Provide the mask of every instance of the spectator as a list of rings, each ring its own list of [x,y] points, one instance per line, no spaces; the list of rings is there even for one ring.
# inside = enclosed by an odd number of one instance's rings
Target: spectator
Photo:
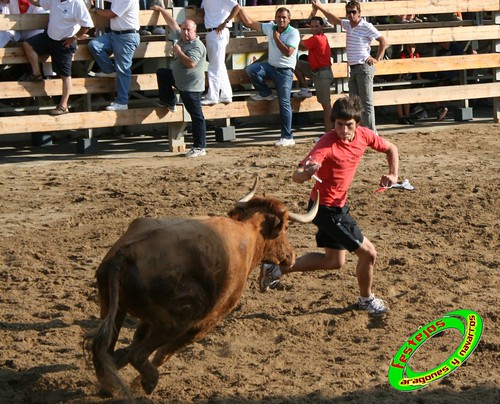
[[[229,29],[232,25],[231,20],[238,14],[240,7],[235,0],[202,0],[201,7],[204,11],[204,20],[206,31],[206,45],[208,56],[209,65],[207,74],[208,78],[208,91],[201,105],[213,105],[219,103],[223,103],[227,104],[232,102],[232,90],[225,62],[226,55],[225,52],[229,39],[230,34]]]
[[[153,6],[152,10],[160,12],[163,16],[173,34],[173,48],[174,58],[171,62],[169,69],[163,68],[158,69],[157,75],[160,103],[170,111],[175,112],[176,97],[174,91],[174,86],[178,89],[182,101],[192,120],[193,146],[186,156],[190,158],[206,156],[206,124],[201,105],[201,96],[205,88],[205,82],[204,63],[206,59],[206,48],[196,34],[196,23],[189,19],[183,22],[181,28],[170,14],[163,7]]]
[[[331,113],[331,102],[330,87],[333,81],[333,76],[331,68],[331,52],[328,40],[323,31],[324,22],[322,18],[316,16],[311,18],[310,23],[310,28],[313,35],[309,38],[301,41],[299,45],[299,49],[308,51],[307,61],[298,59],[295,71],[301,90],[293,96],[300,98],[308,98],[313,95],[307,86],[306,77],[311,78],[314,84],[318,101],[322,106],[324,113],[324,118],[325,132],[332,130]]]
[[[410,115],[410,104],[403,104],[405,105],[397,104],[398,123],[407,125],[415,123]],[[419,54],[416,50],[416,44],[405,44],[402,51],[400,53],[400,59],[413,59],[420,58]],[[421,79],[421,78],[419,73],[409,73],[405,74],[402,74],[399,76],[399,80],[408,80]]]
[[[365,151],[368,147],[386,155],[388,166],[388,173],[381,176],[380,187],[388,187],[397,182],[399,161],[397,148],[394,144],[375,134],[372,130],[360,126],[362,107],[360,97],[354,96],[337,99],[332,108],[332,118],[334,130],[324,134],[316,145],[299,164],[292,177],[293,182],[302,183],[316,176],[317,180],[310,194],[310,204],[319,197],[319,210],[313,222],[318,228],[316,235],[317,246],[325,249],[324,253],[312,252],[299,257],[292,267],[282,267],[272,264],[262,263],[259,284],[261,293],[277,286],[281,276],[293,272],[340,269],[345,264],[346,250],[358,256],[356,272],[360,296],[358,302],[359,308],[371,314],[382,314],[389,311],[383,300],[376,298],[372,292],[373,273],[377,254],[374,246],[362,233],[356,222],[350,215],[346,203],[348,190]]]
[[[22,77],[20,81],[42,81],[43,77],[40,69],[39,54],[50,54],[54,71],[62,78],[62,95],[58,106],[48,114],[55,116],[68,113],[68,103],[72,85],[71,76],[72,58],[77,46],[77,40],[84,35],[93,27],[93,21],[83,0],[76,0],[65,3],[55,0],[30,0],[31,5],[42,8],[50,12],[47,30],[29,38],[23,42],[23,48],[32,69],[32,73]]]
[[[110,20],[110,27],[111,31],[95,38],[88,43],[88,48],[102,72],[95,73],[95,77],[116,77],[117,94],[115,101],[105,108],[109,111],[127,110],[128,106],[129,92],[131,80],[131,70],[133,55],[140,42],[140,37],[138,33],[139,27],[139,4],[137,0],[105,0],[111,3],[110,9],[105,9],[95,8],[95,13],[100,16]],[[114,54],[114,64],[111,60],[110,55]]]
[[[275,13],[275,22],[263,23],[256,22],[250,19],[242,7],[240,11],[240,18],[243,24],[252,29],[267,34],[269,45],[269,51],[268,62],[257,62],[247,66],[246,71],[253,85],[258,92],[250,98],[256,101],[266,100],[270,101],[274,99],[272,92],[265,81],[266,78],[272,78],[277,92],[280,111],[281,125],[281,136],[275,146],[291,146],[295,144],[291,128],[292,122],[292,111],[290,99],[293,80],[293,72],[296,65],[297,55],[300,38],[299,31],[290,25],[291,17],[290,11],[284,7],[279,7]]]
[[[43,14],[48,13],[43,8],[34,6],[30,4],[29,0],[0,0],[0,7],[1,9],[0,14]],[[37,30],[16,31],[12,30],[4,31],[0,31],[0,49],[6,46],[9,41],[23,41],[28,38],[44,31],[42,28]]]
[[[158,5],[163,8],[173,8],[173,0],[139,0],[139,6],[140,10],[150,10],[151,6]],[[140,27],[139,33],[141,36],[158,35],[165,35],[165,29],[160,26],[148,26],[144,27]]]
[[[349,89],[349,95],[359,95],[363,104],[363,124],[369,128],[376,132],[375,113],[373,99],[373,80],[375,73],[375,64],[383,58],[386,46],[386,40],[378,30],[370,23],[361,18],[361,7],[359,2],[354,0],[347,2],[345,7],[347,16],[347,19],[341,19],[325,9],[317,0],[312,0],[313,8],[320,10],[332,24],[340,24],[343,29],[346,30],[347,38],[346,52],[349,66],[350,66]],[[379,42],[376,57],[370,55],[371,43],[374,38]]]

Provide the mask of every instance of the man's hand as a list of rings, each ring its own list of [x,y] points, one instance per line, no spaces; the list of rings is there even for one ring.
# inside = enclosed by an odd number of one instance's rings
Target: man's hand
[[[391,186],[396,183],[397,183],[397,179],[398,179],[396,175],[383,175],[381,178],[379,185],[382,187],[386,188]]]

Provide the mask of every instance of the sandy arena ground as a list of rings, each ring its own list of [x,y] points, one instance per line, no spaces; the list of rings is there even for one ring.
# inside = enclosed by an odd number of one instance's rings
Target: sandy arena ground
[[[351,256],[342,270],[284,276],[281,289],[264,294],[258,293],[256,269],[249,278],[248,286],[237,309],[207,338],[184,349],[162,368],[159,385],[150,397],[137,395],[137,402],[146,403],[500,403],[499,227],[499,176],[500,124],[489,123],[430,126],[409,130],[381,130],[381,134],[400,146],[400,180],[407,178],[415,187],[414,191],[391,190],[374,194],[380,175],[387,171],[384,155],[368,151],[348,196],[353,215],[379,252],[373,291],[391,306],[391,313],[383,319],[373,319],[356,309],[355,261]],[[296,147],[279,149],[269,145],[277,136],[274,130],[269,138],[242,134],[235,143],[210,144],[207,157],[194,160],[164,152],[166,139],[142,137],[101,143],[98,155],[74,155],[71,144],[44,149],[5,148],[1,150],[0,245],[0,403],[88,403],[119,402],[99,395],[93,372],[85,363],[80,341],[84,332],[98,324],[94,271],[105,254],[134,217],[224,215],[252,184],[256,174],[261,178],[259,193],[284,200],[292,211],[304,211],[312,183],[296,184],[289,179],[296,164],[312,146],[313,132],[299,133]],[[483,317],[485,327],[481,342],[465,364],[448,377],[414,393],[401,393],[388,385],[387,372],[392,358],[406,339],[421,326],[454,309],[473,309]],[[441,363],[461,342],[458,332],[447,331],[439,338],[434,338],[411,359],[414,370],[423,371]],[[316,250],[313,225],[290,225],[289,237],[298,254]],[[130,342],[134,322],[128,319],[119,344]],[[128,366],[120,374],[129,382],[138,374]]]

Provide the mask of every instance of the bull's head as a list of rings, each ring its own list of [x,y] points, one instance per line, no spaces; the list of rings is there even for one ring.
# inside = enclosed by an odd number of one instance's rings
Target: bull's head
[[[310,210],[305,214],[299,214],[289,211],[283,203],[274,199],[268,198],[254,198],[258,182],[258,178],[256,178],[252,189],[247,195],[236,202],[236,206],[229,214],[230,217],[239,221],[247,221],[254,220],[260,227],[261,233],[265,241],[262,260],[267,262],[289,266],[292,265],[295,259],[295,253],[293,248],[289,243],[286,233],[289,220],[301,223],[308,223],[312,221],[316,215],[319,207],[319,194]]]

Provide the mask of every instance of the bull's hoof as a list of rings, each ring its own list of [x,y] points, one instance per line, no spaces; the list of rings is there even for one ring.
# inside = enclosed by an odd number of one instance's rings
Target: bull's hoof
[[[129,363],[129,352],[127,348],[121,348],[123,349],[116,350],[113,354],[113,360],[117,369],[121,369]]]
[[[146,378],[144,377],[141,378],[141,385],[145,393],[149,395],[153,392],[158,383],[159,377],[158,373],[157,375]]]

